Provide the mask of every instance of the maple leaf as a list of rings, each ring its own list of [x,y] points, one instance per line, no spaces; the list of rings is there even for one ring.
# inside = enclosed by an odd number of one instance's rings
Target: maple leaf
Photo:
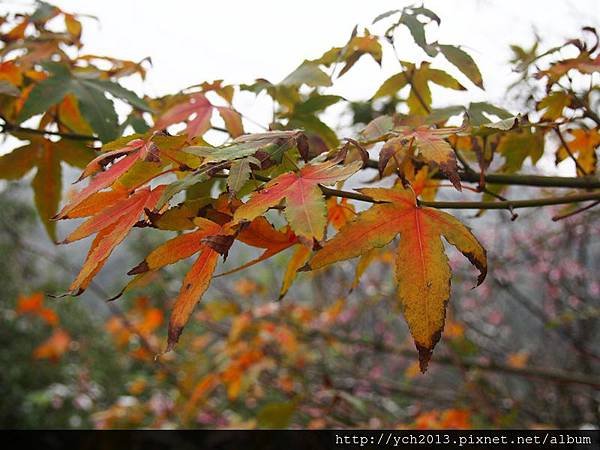
[[[338,77],[342,76],[364,55],[370,55],[380,66],[382,58],[382,48],[380,43],[376,36],[371,35],[366,32],[364,36],[357,36],[355,28],[349,40],[344,47],[336,47],[332,48],[326,52],[318,59],[311,62],[321,64],[327,67],[337,63],[344,62],[344,66],[339,72]]]
[[[594,174],[596,170],[597,160],[596,150],[600,144],[600,134],[597,129],[591,130],[575,129],[569,131],[569,135],[573,138],[567,142],[568,147],[571,152],[576,158],[578,164],[577,173],[580,176]],[[561,145],[556,154],[556,162],[557,164],[565,159],[570,158],[569,153],[565,147]]]
[[[157,161],[158,148],[153,142],[140,139],[133,139],[126,143],[123,147],[103,153],[91,161],[86,167],[77,181],[78,182],[88,177],[95,175],[87,186],[74,195],[70,202],[53,218],[56,220],[69,218],[69,213],[92,195],[110,186],[121,176],[131,169],[136,162],[140,160],[144,160]],[[110,164],[109,168],[103,171],[101,170]]]
[[[256,258],[233,269],[215,276],[222,277],[246,269],[268,259],[289,248],[296,247],[286,269],[279,295],[279,301],[283,298],[295,279],[298,271],[307,261],[311,253],[311,248],[301,244],[299,239],[288,226],[278,230],[263,217],[260,216],[241,227],[237,235],[237,240],[247,245],[263,249],[263,253]],[[225,223],[230,222],[233,212],[243,204],[239,201],[235,200],[224,203],[225,196],[221,196],[214,204],[215,210],[223,216],[218,218]]]
[[[293,233],[289,227],[286,227],[282,230],[277,230],[263,217],[257,217],[245,227],[241,231],[238,236],[238,240],[247,245],[264,249],[264,252],[258,257],[245,264],[220,275],[221,276],[227,275],[245,269],[269,258],[299,243],[297,236]]]
[[[80,181],[101,171],[106,166],[114,160],[122,156],[127,155],[135,154],[139,160],[154,160],[157,158],[158,148],[152,141],[146,141],[143,139],[136,138],[129,141],[124,146],[117,149],[105,152],[94,159],[88,164],[80,176],[77,181]]]
[[[30,296],[20,296],[18,300],[17,307],[15,308],[15,312],[20,315],[27,314],[37,315],[47,323],[52,326],[58,325],[59,319],[56,313],[52,310],[44,306],[44,294],[40,292],[31,294]]]
[[[564,108],[571,106],[572,102],[572,98],[567,92],[557,91],[549,94],[540,101],[537,106],[537,110],[544,110],[542,117],[544,120],[555,121],[561,117],[563,112]]]
[[[349,203],[347,198],[342,198],[338,204],[337,198],[333,197],[327,200],[327,204],[328,222],[331,223],[336,230],[340,229],[356,215],[355,210],[353,205]]]
[[[91,195],[69,211],[67,219],[82,218],[92,216],[102,211],[106,208],[111,206],[119,200],[125,199],[128,195],[127,189],[115,189],[97,192]]]
[[[528,156],[534,164],[540,159],[543,154],[544,148],[544,133],[537,129],[533,131],[527,128],[517,132],[509,133],[502,136],[497,147],[496,152],[504,156],[506,160],[502,168],[503,172],[513,173],[519,170]]]
[[[263,189],[253,194],[246,204],[242,205],[235,211],[233,223],[239,223],[243,221],[250,221],[263,214],[270,208],[275,206],[281,201],[285,199],[285,216],[292,229],[297,236],[308,241],[323,239],[326,223],[327,208],[325,200],[318,185],[330,185],[346,179],[362,167],[362,161],[355,161],[345,166],[339,164],[339,158],[327,162],[319,164],[307,164],[298,173],[292,172],[287,172],[268,182]]]
[[[207,238],[223,235],[227,233],[220,225],[204,218],[195,218],[194,223],[200,228],[190,233],[180,235],[166,242],[152,251],[142,262],[128,272],[129,275],[136,275],[157,270],[198,253],[199,255],[184,279],[178,296],[175,302],[169,323],[168,340],[166,352],[172,350],[177,342],[194,308],[208,287],[216,266],[219,255],[207,242]]]
[[[449,62],[459,69],[464,75],[468,77],[470,81],[480,88],[484,89],[482,76],[477,65],[471,56],[459,47],[448,45],[443,45],[439,44],[437,47]]]
[[[56,241],[56,224],[50,219],[55,215],[61,200],[62,186],[62,173],[61,162],[65,160],[70,166],[83,167],[90,160],[93,155],[89,148],[82,144],[67,140],[61,140],[56,143],[41,137],[18,135],[19,138],[28,140],[30,143],[15,149],[9,153],[0,157],[0,178],[11,180],[20,179],[32,169],[37,168],[36,174],[32,181],[36,208],[47,232],[52,240]]]
[[[49,77],[36,84],[29,93],[19,114],[18,121],[20,123],[35,115],[46,112],[50,107],[61,102],[67,95],[72,94],[77,98],[78,106],[86,120],[102,141],[107,142],[116,138],[118,130],[118,119],[112,100],[108,99],[105,94],[108,93],[127,102],[138,109],[145,111],[151,111],[144,101],[134,93],[109,80],[95,79],[71,72],[68,67],[60,63],[47,61],[41,64],[44,69],[50,73]]]
[[[411,114],[425,116],[429,114],[432,101],[432,96],[429,83],[433,83],[446,88],[456,90],[465,90],[465,88],[454,78],[442,70],[431,68],[429,63],[424,62],[418,67],[409,62],[401,61],[404,70],[401,72],[387,79],[380,87],[374,95],[372,99],[393,95],[406,86],[410,86],[410,91],[406,102],[409,107]]]
[[[306,60],[299,66],[282,81],[281,81],[280,85],[285,86],[300,86],[304,84],[311,87],[328,86],[332,86],[331,77],[319,68],[319,64],[312,61]]]
[[[201,146],[191,146],[184,149],[187,152],[203,158],[205,163],[226,161],[230,161],[254,155],[260,152],[274,158],[278,156],[280,157],[282,152],[296,145],[301,153],[308,153],[308,145],[304,133],[299,130],[285,130],[283,131],[273,131],[261,133],[256,133],[239,136],[230,144],[217,147]],[[264,161],[263,157],[260,162]]]
[[[242,189],[242,188],[250,178],[252,171],[251,164],[260,169],[261,163],[256,157],[249,156],[247,157],[233,161],[231,165],[226,183],[230,194],[232,196]]]
[[[71,343],[70,335],[64,329],[57,328],[49,338],[37,347],[34,349],[33,356],[37,359],[49,359],[50,361],[57,362],[68,350]]]
[[[238,112],[231,108],[227,107],[217,107],[217,110],[222,118],[224,123],[227,130],[232,137],[236,138],[244,134],[244,130],[242,121],[241,116]]]
[[[280,289],[278,300],[282,300],[297,277],[299,271],[308,261],[312,253],[312,248],[299,244],[292,255],[285,270],[281,288]]]
[[[67,94],[59,104],[52,109],[56,109],[57,121],[57,125],[60,132],[73,132],[91,136],[93,132],[90,126],[81,113],[76,97],[72,94]]]
[[[385,143],[381,151],[378,166],[381,175],[392,157],[401,162],[415,155],[430,164],[439,167],[440,171],[448,177],[457,190],[461,190],[460,180],[454,151],[445,138],[464,130],[464,127],[434,129],[424,126],[415,128],[407,127],[397,127],[393,130],[399,135],[390,139]]]
[[[386,38],[392,42],[394,38],[393,34],[398,26],[403,25],[407,27],[413,38],[414,42],[426,52],[428,56],[435,57],[437,53],[436,45],[428,44],[425,35],[425,24],[419,18],[428,18],[428,23],[435,22],[439,25],[441,20],[434,12],[422,6],[417,7],[413,6],[409,6],[399,10],[391,10],[377,16],[373,21],[374,24],[388,17],[401,13],[398,20],[386,30],[385,34]]]
[[[185,101],[172,107],[163,114],[156,122],[154,128],[158,130],[165,129],[169,126],[177,123],[184,122],[187,124],[186,133],[189,139],[202,135],[211,128],[210,122],[214,108],[204,94],[200,93],[196,93],[187,97]],[[235,137],[240,136],[243,132],[243,128],[240,115],[234,110],[228,107],[216,107],[224,122],[227,129],[231,135]]]
[[[374,248],[385,246],[399,235],[396,263],[396,277],[398,284],[398,298],[418,350],[421,370],[425,371],[434,347],[439,340],[444,326],[446,304],[450,296],[450,283],[451,273],[441,237],[461,251],[480,272],[478,286],[484,280],[487,270],[486,254],[484,249],[466,226],[449,214],[432,208],[418,206],[414,191],[398,187],[394,189],[366,188],[360,191],[380,203],[361,213],[318,251],[309,262],[309,269],[318,269],[335,262],[359,256]]]
[[[551,85],[557,82],[572,69],[575,69],[584,74],[591,74],[600,71],[600,56],[592,58],[585,52],[583,52],[576,57],[559,61],[554,63],[546,70],[542,70],[535,74],[535,78],[539,79],[544,77],[548,77],[548,84]]]
[[[115,247],[123,241],[133,226],[137,223],[140,216],[146,209],[151,210],[166,187],[162,185],[152,189],[148,187],[140,189],[127,198],[119,200],[111,206],[101,209],[78,227],[65,239],[64,244],[96,234],[81,270],[70,286],[69,290],[72,295],[80,295],[103,266]]]
[[[0,94],[3,94],[15,97],[18,97],[22,94],[18,87],[22,85],[23,75],[21,69],[12,61],[6,61],[1,63],[0,64]]]

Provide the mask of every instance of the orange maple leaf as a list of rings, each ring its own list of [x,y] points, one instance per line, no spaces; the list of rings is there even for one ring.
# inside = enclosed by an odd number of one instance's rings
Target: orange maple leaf
[[[135,275],[157,270],[198,253],[198,257],[184,278],[179,294],[175,302],[169,323],[168,340],[166,352],[173,349],[191,315],[194,308],[208,288],[218,260],[219,252],[214,249],[207,240],[212,237],[226,235],[228,231],[218,224],[207,219],[197,217],[193,222],[200,228],[192,232],[180,235],[166,242],[152,251],[144,260],[128,272],[129,275]]]
[[[94,194],[112,185],[118,178],[124,174],[140,159],[156,159],[157,148],[152,142],[139,139],[134,139],[120,149],[104,153],[93,160],[88,164],[77,181],[80,181],[90,176],[95,175],[87,186],[78,192],[67,205],[65,205],[59,213],[52,218],[56,220],[70,218],[69,213]],[[110,163],[110,167],[102,172],[102,169]]]
[[[597,166],[597,157],[596,150],[600,145],[600,134],[597,129],[591,130],[579,129],[569,130],[569,134],[573,139],[567,141],[568,152],[564,145],[558,149],[556,155],[556,162],[558,163],[570,156],[569,150],[577,160],[577,174],[580,176],[594,174]]]
[[[49,338],[35,349],[33,355],[37,359],[48,359],[55,362],[59,360],[68,349],[71,342],[71,339],[68,333],[62,329],[58,328],[54,332]]]
[[[309,262],[309,269],[318,269],[335,262],[359,256],[374,248],[385,246],[399,235],[396,263],[396,277],[398,284],[398,298],[418,350],[421,370],[425,371],[434,347],[439,340],[444,326],[446,305],[450,295],[450,283],[451,273],[441,237],[461,251],[480,271],[478,285],[484,280],[487,270],[486,254],[484,249],[466,226],[449,214],[432,208],[418,206],[414,191],[399,186],[394,189],[368,188],[360,190],[380,203],[359,214],[334,237],[325,243]]]
[[[30,296],[20,296],[17,303],[16,313],[21,315],[28,314],[36,315],[47,323],[52,326],[58,325],[59,319],[56,313],[52,310],[44,306],[44,294],[40,292],[31,294]]]
[[[101,209],[72,232],[62,243],[69,243],[84,238],[93,234],[97,234],[92,244],[85,261],[78,275],[71,285],[69,290],[74,296],[82,293],[102,267],[116,246],[123,241],[131,229],[138,221],[142,213],[153,208],[165,189],[165,184],[152,189],[148,187],[140,189],[127,198],[122,199],[105,209]]]

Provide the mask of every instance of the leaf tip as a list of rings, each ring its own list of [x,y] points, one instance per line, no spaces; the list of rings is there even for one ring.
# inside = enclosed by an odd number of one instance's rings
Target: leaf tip
[[[136,275],[142,273],[148,272],[150,270],[148,264],[146,260],[144,260],[136,266],[127,272],[127,275]]]
[[[433,352],[433,348],[426,347],[419,344],[415,342],[415,345],[418,351],[419,363],[419,367],[422,374],[426,373],[428,366],[430,360]]]
[[[176,326],[170,325],[168,332],[168,339],[166,348],[162,354],[172,351],[175,347],[183,331],[183,326]]]
[[[107,299],[106,300],[107,304],[109,302],[112,302],[118,299],[124,294],[125,288],[123,289],[115,295]]]
[[[476,285],[472,288],[474,289],[483,283],[487,275],[487,270],[488,270],[487,266],[486,253],[484,248],[483,250],[483,259],[479,258],[472,252],[463,252],[464,256],[476,267],[479,272]]]

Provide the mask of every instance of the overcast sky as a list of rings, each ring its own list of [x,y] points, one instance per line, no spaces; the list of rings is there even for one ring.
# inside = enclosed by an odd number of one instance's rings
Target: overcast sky
[[[173,93],[183,88],[203,81],[223,78],[234,83],[250,82],[259,77],[279,82],[305,58],[315,58],[331,47],[345,44],[354,25],[369,26],[373,32],[382,33],[381,27],[370,26],[373,18],[382,12],[403,7],[414,2],[385,0],[371,1],[346,0],[342,1],[306,0],[301,2],[266,0],[241,1],[141,0],[104,0],[100,1],[56,0],[55,4],[67,11],[91,14],[100,20],[84,19],[85,52],[135,60],[152,57],[153,66],[144,85],[135,80],[125,82],[137,91],[153,95]],[[531,44],[535,30],[548,47],[564,42],[565,38],[578,36],[582,25],[600,25],[600,0],[561,1],[555,0],[431,0],[424,3],[442,18],[441,28],[432,35],[433,39],[445,43],[464,45],[480,65],[487,88],[485,92],[473,86],[450,66],[449,70],[469,87],[468,95],[459,97],[445,89],[438,92],[438,103],[460,102],[486,100],[503,104],[505,88],[514,76],[508,63],[510,43]],[[349,74],[341,78],[332,91],[352,100],[369,98],[382,81],[398,70],[398,63],[391,57],[381,70],[371,59],[364,58]],[[262,123],[269,123],[270,106],[249,95],[240,98],[236,107]],[[424,56],[407,34],[398,41],[402,58],[420,61]],[[23,3],[9,0],[0,4],[0,8],[18,9]],[[440,67],[447,67],[440,55],[433,63]]]
[[[98,17],[99,23],[90,20],[85,29],[84,41],[88,52],[136,60],[151,56],[154,64],[147,81],[146,90],[151,94],[169,93],[201,81],[223,78],[233,82],[248,82],[260,76],[278,82],[305,58],[315,58],[332,46],[344,44],[355,24],[369,26],[375,16],[385,11],[414,3],[396,0],[360,1],[355,0],[333,1],[316,0],[292,1],[271,0],[235,1],[230,0],[210,1],[172,0],[167,1],[141,0],[105,0],[99,1],[59,0],[54,3],[68,11],[88,13]],[[531,43],[534,29],[549,47],[577,34],[582,25],[600,25],[600,0],[561,1],[557,0],[431,0],[424,3],[442,18],[442,24],[436,37],[440,42],[466,45],[480,65],[491,95],[499,96],[511,70],[506,64],[510,43]],[[365,60],[341,87],[347,96],[357,98],[372,95],[377,83],[391,74],[395,69],[382,73],[373,62]],[[404,49],[407,56],[424,56]],[[381,32],[381,28],[373,27],[373,31]]]

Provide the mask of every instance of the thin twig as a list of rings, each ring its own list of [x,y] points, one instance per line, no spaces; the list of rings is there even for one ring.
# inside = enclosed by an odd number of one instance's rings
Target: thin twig
[[[96,137],[92,136],[75,133],[52,131],[23,127],[6,122],[0,127],[0,133],[20,132],[38,135],[46,135],[55,136],[63,138],[72,140],[89,141],[100,141]]]
[[[553,222],[554,221],[558,221],[575,215],[590,209],[600,204],[600,200],[594,202],[583,207],[582,207],[570,212],[552,217]]]
[[[574,154],[571,150],[563,135],[558,126],[554,129],[563,147],[569,156],[574,162],[576,166],[577,170],[585,176],[589,175],[588,174],[587,172],[581,165],[578,161]]]

